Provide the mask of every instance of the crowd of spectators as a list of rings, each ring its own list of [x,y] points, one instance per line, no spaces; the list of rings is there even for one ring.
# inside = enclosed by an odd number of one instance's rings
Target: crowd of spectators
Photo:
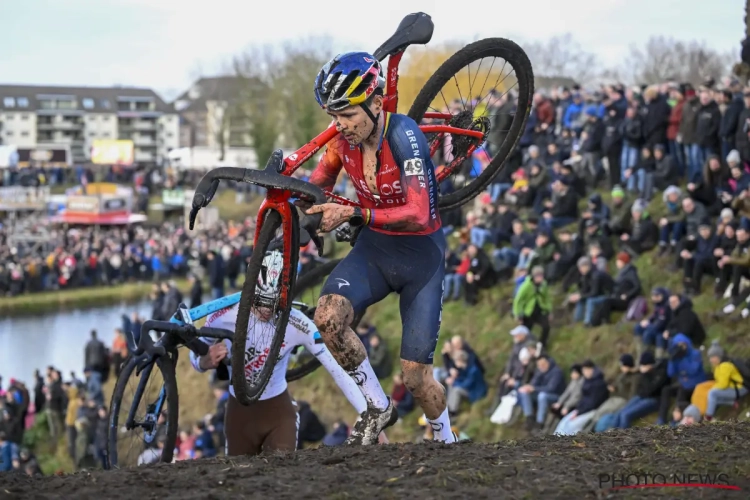
[[[716,300],[725,300],[717,319],[750,317],[750,207],[747,203],[750,184],[750,90],[731,79],[720,85],[710,81],[699,87],[674,82],[630,88],[615,84],[592,90],[565,88],[535,93],[531,114],[518,149],[468,213],[450,212],[443,215],[456,244],[447,249],[444,301],[461,300],[470,308],[485,296],[492,301],[492,289],[508,281],[513,289],[512,315],[518,325],[511,331],[514,347],[493,391],[489,414],[493,422],[506,425],[524,416],[528,431],[567,434],[627,427],[653,413],[658,424],[685,424],[715,418],[717,407],[737,405],[750,384],[748,362],[727,355],[728,346],[709,341],[703,322],[694,309],[693,299],[710,291]],[[619,372],[608,374],[590,358],[566,369],[555,362],[555,320],[566,316],[586,329],[619,322],[633,329],[633,352],[622,355]],[[445,344],[443,373],[451,412],[458,412],[462,398],[474,403],[489,393],[479,360],[470,348],[452,349]],[[682,287],[658,282],[650,291],[644,288],[642,273],[657,266],[682,275]],[[487,115],[499,125],[500,115],[514,108],[511,94],[489,98]],[[471,176],[483,163],[475,158],[466,162],[464,175]]]

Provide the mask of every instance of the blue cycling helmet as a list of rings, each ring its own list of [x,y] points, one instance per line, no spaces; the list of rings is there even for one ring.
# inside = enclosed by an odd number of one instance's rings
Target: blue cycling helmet
[[[323,109],[334,111],[339,111],[347,107],[357,105],[364,105],[365,101],[372,95],[383,90],[385,86],[385,80],[382,76],[382,69],[378,60],[371,54],[364,52],[350,52],[336,56],[322,68],[316,79],[314,88],[316,100]]]

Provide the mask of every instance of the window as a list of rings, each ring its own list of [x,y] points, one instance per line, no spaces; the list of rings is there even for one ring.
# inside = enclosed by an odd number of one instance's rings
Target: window
[[[5,97],[3,100],[3,105],[8,108],[12,108],[15,107],[15,99],[12,97]]]
[[[82,104],[85,109],[93,109],[94,105],[94,100],[90,98],[85,98],[82,100]]]
[[[106,138],[110,137],[110,133],[105,131],[105,132],[102,133],[102,136]]]
[[[18,107],[20,107],[25,108],[29,106],[29,102],[28,98],[24,97],[18,97],[17,100]]]
[[[29,132],[27,131],[22,131],[20,135],[22,136],[20,137],[27,137],[29,136]]]
[[[51,100],[47,99],[43,100],[39,100],[39,107],[42,109],[54,109],[55,107],[55,102]]]
[[[105,115],[103,116],[102,117],[102,121],[108,121],[110,120],[110,116],[109,115]]]
[[[105,109],[110,109],[111,105],[109,100],[107,99],[102,99],[100,102],[101,107]]]
[[[13,131],[6,131],[5,135],[8,137],[14,136],[13,135]]]
[[[22,121],[27,121],[29,119],[29,115],[27,114],[23,114],[19,116]]]
[[[89,136],[92,137],[94,137],[96,134],[96,132],[92,131],[90,133],[89,131]]]

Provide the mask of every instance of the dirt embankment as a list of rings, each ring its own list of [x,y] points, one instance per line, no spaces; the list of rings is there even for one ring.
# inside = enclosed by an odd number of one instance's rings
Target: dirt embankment
[[[0,498],[39,498],[114,499],[271,498],[278,499],[323,498],[338,499],[367,497],[372,498],[636,498],[651,497],[674,498],[747,498],[750,491],[750,455],[745,448],[750,440],[750,423],[705,425],[675,430],[655,427],[563,438],[549,436],[491,444],[460,443],[455,445],[419,444],[398,444],[368,448],[329,448],[302,451],[293,456],[209,459],[113,471],[82,472],[66,476],[38,478],[3,474],[0,478]],[[614,489],[626,485],[686,482],[680,486]]]

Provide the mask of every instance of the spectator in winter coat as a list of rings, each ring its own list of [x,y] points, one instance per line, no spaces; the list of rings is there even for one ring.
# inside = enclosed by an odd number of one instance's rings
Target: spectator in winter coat
[[[570,182],[564,178],[554,182],[552,186],[552,200],[545,203],[546,210],[543,214],[544,227],[551,229],[556,229],[575,222],[579,215],[578,206],[578,195],[570,186]]]
[[[518,388],[519,403],[526,418],[526,431],[542,430],[550,405],[556,402],[565,389],[565,378],[561,369],[552,358],[543,354],[537,358],[535,371],[530,383]],[[536,416],[534,416],[534,403],[536,403]]]
[[[545,428],[554,430],[561,419],[574,409],[579,402],[581,397],[581,392],[583,383],[582,368],[581,364],[573,364],[570,370],[570,379],[565,389],[562,394],[554,404],[550,408]]]
[[[549,289],[548,285],[544,278],[544,269],[539,266],[532,268],[531,275],[526,278],[516,294],[513,303],[513,314],[516,319],[530,330],[535,324],[539,324],[542,330],[541,337],[541,342],[543,346],[547,345],[550,327],[549,318],[552,308]]]
[[[659,231],[646,209],[647,203],[643,200],[638,199],[634,202],[631,209],[632,223],[631,222],[632,229],[630,233],[625,232],[620,235],[621,247],[627,252],[636,255],[640,255],[654,248],[657,244],[659,235]]]
[[[456,272],[461,262],[455,252],[449,248],[446,248],[445,255],[445,270],[443,296],[443,302],[447,302],[451,300],[459,300],[464,277]]]
[[[689,182],[687,185],[687,190],[691,198],[705,206],[711,215],[718,215],[724,203],[723,199],[731,202],[731,195],[729,182],[731,178],[730,169],[721,162],[720,158],[716,155],[711,155],[704,166],[702,180],[695,182]]]
[[[621,182],[621,168],[622,148],[623,146],[621,126],[627,107],[626,100],[625,103],[625,107],[620,114],[617,108],[611,104],[607,107],[607,111],[603,121],[604,133],[601,143],[601,151],[602,155],[606,160],[608,165],[609,183],[610,189]]]
[[[669,186],[664,192],[662,197],[667,211],[667,214],[659,220],[660,235],[659,240],[659,255],[675,251],[679,242],[681,241],[685,233],[685,229],[684,214],[682,210],[682,191],[676,186]]]
[[[644,347],[655,346],[663,351],[667,346],[667,340],[662,336],[672,318],[672,311],[669,305],[669,301],[670,293],[668,289],[661,287],[655,287],[651,293],[651,298],[653,309],[651,316],[643,320],[634,327],[634,334],[640,338]]]
[[[666,327],[663,337],[667,340],[673,338],[679,333],[686,335],[696,347],[704,343],[706,336],[705,330],[700,319],[693,309],[693,303],[688,297],[682,297],[676,293],[672,293],[669,298],[669,305],[672,312],[672,316]],[[657,356],[666,354],[657,350]]]
[[[714,232],[710,218],[706,218],[699,224],[698,237],[695,242],[695,249],[692,251],[686,250],[682,250],[684,280],[684,287],[688,295],[701,293],[701,284],[703,276],[706,273],[718,277],[718,269],[716,265],[716,260],[714,256],[714,251],[717,247],[718,239]]]
[[[621,125],[621,134],[623,138],[623,145],[620,164],[622,175],[620,181],[623,186],[626,180],[624,176],[627,169],[631,169],[637,164],[640,149],[643,143],[643,122],[636,107],[632,106],[626,111],[626,116]]]
[[[639,369],[641,375],[639,379],[636,394],[621,410],[617,412],[614,427],[624,429],[630,427],[634,421],[657,411],[662,390],[669,384],[666,361],[657,361],[651,352],[647,351],[640,356]]]
[[[682,115],[678,135],[682,139],[683,151],[684,155],[688,180],[692,180],[699,176],[702,164],[699,160],[698,150],[699,151],[697,131],[696,130],[700,100],[696,94],[694,89],[688,83],[685,90],[685,103],[683,106]]]
[[[453,358],[455,368],[451,369],[449,376],[446,380],[447,390],[447,405],[449,413],[453,415],[458,414],[462,401],[467,400],[472,404],[486,396],[487,392],[487,386],[482,371],[476,362],[469,364],[469,355],[464,351],[457,351]]]
[[[679,183],[680,179],[678,167],[674,157],[670,154],[665,154],[665,148],[661,145],[655,145],[653,153],[655,165],[653,176],[654,187],[659,190],[663,190],[671,185]]]
[[[707,377],[703,365],[701,350],[694,348],[692,343],[688,337],[680,333],[671,340],[669,350],[669,359],[667,367],[667,376],[674,382],[664,387],[660,399],[659,415],[657,425],[663,425],[667,423],[672,398],[676,396],[676,404],[682,411],[690,402],[691,396],[696,385],[705,381]]]
[[[374,372],[380,380],[390,377],[392,371],[393,365],[390,352],[386,343],[376,332],[369,338],[370,347],[368,356]]]
[[[640,374],[638,370],[635,366],[635,359],[631,354],[627,353],[620,356],[619,370],[614,380],[609,383],[608,388],[610,396],[596,411],[594,416],[584,430],[599,432],[603,432],[613,427],[616,417],[617,412],[623,408],[631,398],[635,395]]]
[[[638,162],[632,167],[627,169],[622,173],[626,183],[627,190],[632,193],[637,193],[639,198],[650,200],[653,187],[653,174],[655,170],[655,162],[651,150],[645,146],[641,149],[641,153]]]
[[[590,359],[583,363],[582,368],[584,380],[581,391],[581,398],[575,409],[566,415],[560,422],[555,431],[555,435],[574,435],[581,431],[589,422],[593,417],[597,408],[607,400],[609,396],[609,391],[603,373]]]
[[[746,219],[737,227],[736,236],[737,243],[730,255],[725,255],[718,261],[718,267],[731,276],[731,284],[732,288],[731,292],[732,300],[722,310],[724,314],[732,314],[738,306],[744,305],[741,313],[743,318],[750,317],[750,307],[746,302],[750,293],[750,287],[741,288],[742,279],[750,277],[750,222]]]
[[[667,130],[668,156],[672,158],[677,168],[677,173],[681,178],[685,173],[684,151],[681,142],[682,138],[679,133],[683,110],[685,103],[684,95],[685,85],[679,85],[671,89],[670,94],[671,99],[675,102],[671,109]],[[663,188],[657,185],[658,190]]]
[[[657,86],[649,86],[644,93],[644,98],[646,102],[646,110],[643,125],[643,134],[645,141],[644,146],[652,149],[658,145],[666,145],[667,141],[667,129],[669,122],[671,111],[670,107],[665,96],[660,94]]]
[[[743,162],[750,163],[750,136],[748,135],[750,132],[750,90],[745,90],[743,93],[744,108],[741,112],[737,123],[737,127],[735,135],[735,146]]]
[[[574,315],[575,322],[583,322],[585,326],[591,326],[594,312],[597,307],[606,299],[607,295],[611,292],[613,283],[611,277],[599,270],[593,269],[591,261],[588,257],[583,257],[578,261],[577,266],[581,276],[578,287],[580,291],[569,296],[569,302],[576,304]]]
[[[733,90],[726,89],[720,94],[721,104],[725,105],[726,109],[722,115],[719,131],[719,137],[721,141],[721,156],[726,157],[731,150],[735,149],[735,140],[740,116],[745,107],[740,86],[735,86]]]
[[[743,375],[736,364],[726,356],[724,349],[718,343],[718,341],[714,341],[708,351],[709,360],[713,369],[713,376],[715,383],[708,393],[708,403],[705,415],[705,419],[709,421],[713,419],[718,406],[736,404],[737,401],[748,393]]]
[[[579,228],[579,237],[584,245],[591,245],[592,243],[596,243],[602,251],[602,256],[608,260],[615,256],[615,252],[610,238],[605,232],[603,227],[594,219],[590,219],[585,222],[584,228]]]
[[[631,230],[631,201],[626,198],[625,191],[618,185],[611,190],[612,202],[610,213],[610,219],[607,226],[607,234],[618,236]]]
[[[496,272],[489,258],[482,248],[480,248],[475,245],[469,245],[467,251],[470,262],[469,272],[465,275],[465,299],[468,305],[472,305],[476,304],[479,290],[489,288],[495,285],[497,279]]]
[[[543,229],[536,235],[536,245],[529,263],[530,267],[534,267],[539,266],[543,268],[545,272],[545,277],[550,275],[553,269],[555,263],[554,256],[560,250],[558,245],[552,234],[551,230]]]
[[[536,340],[526,326],[520,325],[509,331],[513,338],[513,346],[509,355],[503,374],[500,379],[500,396],[502,397],[515,388],[514,374],[522,370],[521,363],[519,359],[519,355],[521,351],[529,341],[536,342]]]
[[[721,113],[718,105],[713,99],[710,89],[706,88],[702,88],[700,92],[700,107],[698,110],[696,124],[696,141],[694,154],[698,165],[703,165],[710,154],[720,154],[720,144],[719,133],[721,121]],[[690,177],[689,181],[697,181],[696,177]]]
[[[603,201],[599,193],[593,193],[588,200],[587,208],[581,215],[581,222],[592,219],[598,222],[600,227],[605,227],[609,224],[610,214],[610,209]]]
[[[4,430],[0,430],[0,472],[8,472],[13,470],[13,461],[18,459],[18,449],[17,445],[9,440]]]
[[[501,271],[515,267],[519,262],[519,258],[524,248],[529,251],[535,247],[534,236],[525,230],[523,221],[519,219],[515,219],[512,224],[512,229],[513,233],[510,239],[511,245],[507,247],[498,248],[493,251],[493,259],[495,263],[495,268]]]
[[[572,102],[570,103],[565,111],[563,119],[563,127],[571,130],[578,134],[579,134],[583,127],[583,122],[582,118],[585,104],[582,97],[579,92],[572,95]]]
[[[631,258],[627,252],[620,252],[617,257],[616,265],[618,269],[618,273],[614,280],[614,284],[612,292],[600,306],[599,316],[600,322],[610,322],[610,317],[612,312],[617,311],[622,312],[627,311],[630,302],[642,293],[641,281],[639,277],[637,268],[630,262]]]

